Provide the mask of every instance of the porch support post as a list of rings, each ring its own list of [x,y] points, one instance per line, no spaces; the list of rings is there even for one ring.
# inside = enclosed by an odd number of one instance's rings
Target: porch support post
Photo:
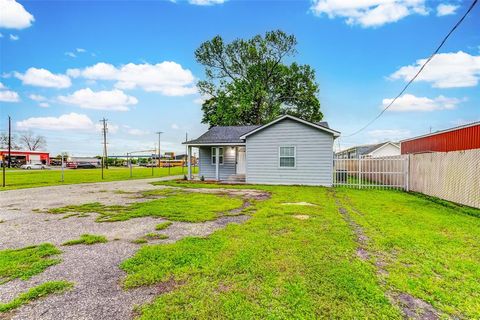
[[[221,180],[219,178],[219,147],[215,147],[215,176],[217,181]]]
[[[191,180],[192,178],[191,161],[191,151],[192,147],[191,146],[187,146],[187,163],[188,169],[187,176],[187,180]]]

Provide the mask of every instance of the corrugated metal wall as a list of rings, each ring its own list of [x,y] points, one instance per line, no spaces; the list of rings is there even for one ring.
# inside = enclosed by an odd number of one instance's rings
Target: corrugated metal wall
[[[401,153],[403,154],[427,152],[435,151],[436,152],[444,152],[466,150],[480,148],[480,124],[474,126],[437,134],[412,140],[401,142]]]

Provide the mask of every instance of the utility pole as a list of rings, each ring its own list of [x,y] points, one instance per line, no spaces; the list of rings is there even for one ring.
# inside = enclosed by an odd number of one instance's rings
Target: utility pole
[[[188,148],[187,144],[186,146],[185,153],[184,162],[184,166],[182,166],[182,173],[184,172],[183,169],[183,168],[187,166],[188,149]],[[185,142],[189,141],[188,140],[188,132],[186,132],[185,137]]]
[[[155,133],[159,134],[158,135],[158,166],[160,169],[161,165],[161,134],[164,133],[160,131]]]
[[[11,168],[11,118],[12,117],[8,116],[8,167]]]
[[[103,118],[103,119],[99,121],[103,123],[102,133],[103,131],[103,146],[104,144],[103,153],[103,164],[102,169],[104,165],[106,170],[107,168],[108,170],[108,163],[107,144],[107,130],[108,132],[107,123],[108,119]]]

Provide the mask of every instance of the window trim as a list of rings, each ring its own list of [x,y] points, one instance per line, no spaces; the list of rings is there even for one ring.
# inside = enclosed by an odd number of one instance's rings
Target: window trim
[[[278,147],[278,168],[283,170],[286,169],[286,170],[291,169],[296,169],[297,167],[297,157],[296,146],[290,145],[283,145]],[[281,158],[294,158],[294,166],[292,167],[281,166]],[[282,156],[281,155],[281,148],[292,148],[294,149],[294,153],[293,157],[289,156],[290,157]]]
[[[219,165],[223,165],[224,163],[225,151],[224,147],[218,147],[221,151],[221,153],[219,149],[219,157],[222,161],[220,162],[219,160]],[[215,150],[217,147],[211,147],[211,156],[210,154],[211,161],[211,165],[215,166],[216,164],[213,160],[216,155],[216,151]]]

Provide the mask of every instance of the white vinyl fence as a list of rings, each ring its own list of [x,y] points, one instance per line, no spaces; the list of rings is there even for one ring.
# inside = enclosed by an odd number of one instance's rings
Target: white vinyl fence
[[[364,157],[356,159],[334,159],[333,186],[343,186],[361,188],[404,189],[408,189],[408,157],[404,155],[370,158]]]
[[[480,149],[472,149],[463,151],[424,153],[411,155],[409,168],[410,176],[410,181],[409,188],[410,190],[472,207],[480,208]]]
[[[393,189],[398,189],[417,192],[473,207],[480,208],[480,149],[462,151],[446,152],[437,152],[374,158],[346,159],[334,159],[333,185],[360,188]]]

